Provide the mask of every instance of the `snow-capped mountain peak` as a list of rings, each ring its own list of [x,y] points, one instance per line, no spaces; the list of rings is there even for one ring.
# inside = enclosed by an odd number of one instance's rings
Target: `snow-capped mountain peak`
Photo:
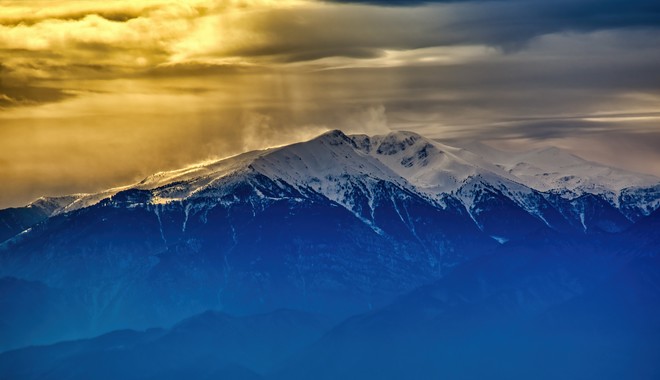
[[[603,198],[615,208],[620,208],[630,220],[653,211],[659,206],[660,179],[628,172],[585,160],[558,148],[548,148],[514,153],[501,151],[480,143],[449,145],[426,138],[414,132],[398,131],[382,135],[347,135],[338,130],[331,130],[311,140],[285,146],[249,152],[222,159],[205,162],[175,170],[156,173],[133,185],[120,187],[93,194],[82,194],[34,202],[47,208],[49,214],[57,214],[87,207],[123,191],[133,189],[151,192],[151,203],[160,204],[183,201],[194,197],[220,198],[232,191],[227,185],[255,175],[260,175],[291,191],[297,191],[299,198],[314,193],[336,202],[368,222],[370,210],[383,182],[431,201],[437,206],[446,207],[445,198],[450,197],[459,200],[470,213],[480,212],[474,204],[484,191],[498,193],[548,225],[542,210],[544,199],[556,195],[570,201],[585,194],[594,194]],[[357,206],[355,197],[359,195],[366,198],[367,206]],[[626,196],[625,206],[620,204],[620,198]]]
[[[622,189],[634,187],[648,187],[660,183],[660,178],[649,175],[631,172],[583,159],[569,152],[556,147],[549,147],[520,152],[504,152],[483,144],[472,142],[464,145],[466,149],[495,164],[516,177],[522,183],[531,188],[544,192],[552,192],[560,194],[566,198],[570,199],[586,194],[598,194],[606,196],[615,204]]]

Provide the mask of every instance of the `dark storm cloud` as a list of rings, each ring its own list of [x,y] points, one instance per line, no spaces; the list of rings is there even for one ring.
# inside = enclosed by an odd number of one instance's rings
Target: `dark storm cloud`
[[[457,34],[471,40],[477,39],[497,44],[518,43],[538,35],[566,30],[585,31],[614,28],[637,27],[660,27],[660,2],[653,0],[561,0],[555,1],[533,0],[528,1],[512,0],[445,0],[423,1],[385,0],[337,0],[330,2],[341,3],[363,4],[390,7],[414,7],[423,5],[446,4],[464,8],[465,11],[455,24]]]
[[[549,37],[537,41],[525,51],[494,56],[456,65],[390,68],[385,70],[357,69],[351,80],[362,85],[387,83],[387,78],[400,78],[397,82],[398,92],[380,91],[391,96],[382,100],[389,112],[406,111],[412,115],[435,115],[444,120],[451,119],[452,124],[471,124],[476,115],[492,121],[509,120],[513,117],[536,116],[584,115],[599,112],[617,112],[635,105],[653,109],[654,99],[645,103],[634,98],[634,93],[660,97],[660,76],[657,69],[660,65],[660,56],[658,35],[635,32],[621,34],[601,34],[593,36],[570,36]],[[632,50],[625,49],[627,40],[637,40],[637,46]],[[624,106],[621,99],[630,97]]]
[[[536,1],[503,0],[499,1],[451,1],[419,2],[380,2],[381,5],[402,5],[398,7],[367,6],[356,1],[353,7],[308,5],[299,9],[280,8],[266,13],[249,14],[249,18],[236,20],[232,30],[244,28],[250,32],[251,44],[222,42],[203,54],[234,56],[273,62],[304,62],[330,57],[347,57],[359,59],[378,57],[388,50],[406,50],[446,46],[486,45],[510,51],[521,50],[535,38],[548,34],[569,32],[580,33],[616,29],[657,29],[660,25],[660,5],[645,0],[628,2],[609,0],[602,1],[580,0]],[[411,5],[427,5],[422,8]]]
[[[505,0],[496,2],[470,3],[463,5],[467,10],[463,19],[456,22],[460,37],[468,40],[514,48],[537,36],[558,32],[587,32],[607,29],[630,28],[660,28],[660,3],[646,0],[632,1],[607,0],[603,1],[578,0],[540,1],[509,1]]]
[[[48,103],[62,101],[73,96],[73,95],[61,89],[55,88],[29,86],[15,87],[0,86],[0,109],[8,107],[33,105],[39,103]]]
[[[397,6],[401,7],[422,5],[436,3],[457,3],[464,2],[481,1],[479,2],[490,1],[488,0],[324,0],[328,2],[350,4],[363,4],[383,6]],[[492,1],[498,1],[496,0],[489,0]]]
[[[486,133],[485,138],[492,140],[525,139],[540,140],[555,139],[569,136],[573,137],[605,133],[618,127],[618,124],[613,122],[603,122],[591,121],[580,119],[549,119],[544,120],[506,123],[509,124],[495,133]]]

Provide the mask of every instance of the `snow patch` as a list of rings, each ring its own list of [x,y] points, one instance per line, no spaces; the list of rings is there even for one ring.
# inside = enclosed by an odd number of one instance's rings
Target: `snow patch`
[[[491,235],[490,237],[497,241],[498,243],[503,244],[509,241],[510,240],[504,237],[497,236]]]

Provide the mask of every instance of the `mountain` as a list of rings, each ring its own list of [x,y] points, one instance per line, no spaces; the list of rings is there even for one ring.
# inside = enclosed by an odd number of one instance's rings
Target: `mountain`
[[[348,318],[332,328],[316,315],[286,310],[262,314],[237,317],[216,311],[208,311],[186,319],[167,329],[150,329],[143,331],[120,330],[91,339],[64,342],[48,346],[29,347],[0,354],[0,379],[82,379],[86,378],[161,379],[310,379],[407,379],[411,378],[520,379],[618,379],[625,375],[637,379],[656,379],[660,372],[656,356],[660,353],[660,261],[656,251],[646,252],[642,241],[626,245],[616,244],[619,235],[601,245],[597,238],[569,237],[554,231],[543,231],[524,240],[501,245],[491,253],[466,262],[436,282],[413,290],[381,308]],[[658,223],[657,215],[650,215],[624,234],[643,235]]]
[[[660,375],[657,359],[660,349],[659,266],[660,180],[599,165],[553,148],[510,154],[477,144],[454,147],[407,131],[368,137],[331,131],[309,141],[244,154],[149,176],[138,183],[97,193],[40,199],[25,207],[0,211],[3,237],[0,256],[0,350],[11,350],[0,354],[0,379],[120,378],[335,379],[481,378],[654,379]]]
[[[383,308],[348,319],[338,325],[276,375],[274,379],[366,379],[453,378],[476,379],[618,379],[624,377],[639,379],[656,379],[660,374],[657,358],[660,353],[660,263],[658,255],[641,250],[634,253],[627,247],[618,247],[608,250],[593,241],[564,239],[552,233],[543,233],[518,243],[503,245],[492,254],[474,259],[433,284],[419,288]]]
[[[144,331],[120,330],[91,339],[64,342],[49,346],[31,347],[0,354],[0,378],[16,380],[41,379],[157,379],[261,379],[260,373],[270,371],[287,358],[319,338],[328,326],[314,315],[287,310],[279,310],[268,314],[237,317],[214,311],[208,311],[180,322],[168,329],[151,329]]]
[[[0,211],[0,241],[4,241],[22,232],[48,218],[48,214],[42,210],[36,207],[31,207],[27,206],[27,207],[5,209]]]
[[[86,322],[84,302],[73,297],[70,293],[51,287],[39,281],[28,281],[10,277],[0,278],[0,331],[0,341],[4,347],[19,347],[37,341],[55,341],[63,339],[80,337],[82,332],[79,328],[80,324]]]
[[[145,329],[156,326],[165,327],[191,315],[212,309],[239,315],[270,312],[281,307],[323,314],[337,321],[354,314],[383,307],[402,294],[445,277],[467,263],[492,254],[504,245],[536,240],[532,237],[548,234],[596,249],[612,250],[625,242],[628,229],[647,218],[658,206],[659,180],[611,169],[629,180],[630,187],[615,187],[603,173],[593,176],[595,164],[555,151],[530,152],[507,161],[493,156],[493,150],[449,146],[408,131],[376,136],[346,135],[339,131],[331,131],[309,141],[244,154],[149,176],[139,183],[92,194],[80,194],[59,198],[44,198],[22,209],[39,212],[6,230],[11,237],[0,244],[0,276],[21,281],[21,286],[6,288],[13,315],[0,321],[3,332],[11,331],[12,339],[0,343],[0,350],[95,335],[121,328]],[[49,332],[38,318],[20,318],[34,312],[16,302],[21,287],[43,287],[43,305],[60,305],[47,324]],[[542,187],[532,167],[553,177],[564,169],[576,177],[564,187]],[[526,163],[524,170],[511,167],[513,162]],[[75,330],[65,327],[75,320]],[[589,164],[591,169],[574,169]],[[553,161],[559,166],[550,171]]]
[[[73,209],[78,201],[83,198],[102,198],[104,193],[92,195],[83,195],[83,194],[58,197],[42,197],[35,201],[23,207],[11,208],[0,210],[0,243],[23,232],[54,215],[65,212],[70,208]]]
[[[504,152],[477,142],[458,143],[472,153],[476,154],[517,178],[520,183],[539,191],[553,194],[565,199],[573,199],[586,195],[597,196],[619,209],[632,221],[649,214],[658,207],[660,192],[658,185],[658,177],[626,171],[586,160],[555,147],[519,152]]]

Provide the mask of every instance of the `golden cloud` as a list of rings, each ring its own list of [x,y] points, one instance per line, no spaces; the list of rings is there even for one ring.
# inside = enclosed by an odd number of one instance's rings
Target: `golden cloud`
[[[484,136],[529,135],[541,129],[503,125],[502,121],[532,115],[589,114],[603,109],[638,113],[658,109],[657,84],[650,80],[657,71],[659,35],[642,31],[572,35],[563,33],[537,38],[522,50],[505,51],[488,42],[518,31],[499,21],[489,30],[483,22],[501,14],[469,13],[483,4],[471,2],[395,8],[308,0],[96,0],[4,0],[0,9],[0,184],[0,206],[21,204],[41,195],[97,190],[134,181],[155,171],[171,169],[200,160],[304,139],[331,127],[353,132],[381,132],[389,127],[414,130],[438,137]]]
[[[0,12],[0,54],[5,76],[22,83],[34,80],[124,77],[128,75],[145,74],[153,71],[172,72],[161,68],[176,66],[205,66],[266,68],[279,67],[291,62],[311,61],[340,56],[354,61],[384,57],[403,50],[437,46],[439,36],[427,32],[451,20],[451,12],[434,8],[430,10],[374,8],[360,5],[347,6],[308,0],[265,0],[115,1],[37,1],[9,1]],[[407,58],[399,53],[398,59]]]

